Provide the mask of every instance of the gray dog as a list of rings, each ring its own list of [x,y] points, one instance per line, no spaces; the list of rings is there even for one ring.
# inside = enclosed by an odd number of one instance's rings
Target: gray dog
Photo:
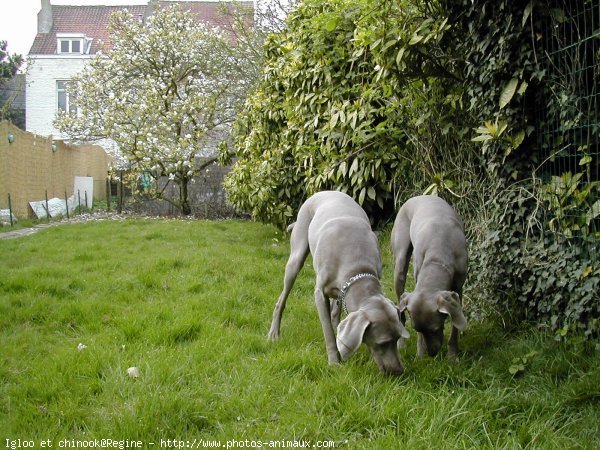
[[[392,232],[392,247],[395,259],[395,287],[402,316],[407,308],[414,327],[418,334],[417,353],[420,357],[426,353],[434,357],[441,348],[444,336],[444,324],[447,317],[451,319],[453,326],[448,345],[448,355],[453,357],[458,355],[458,332],[466,329],[467,324],[462,307],[462,289],[467,273],[468,258],[466,242],[462,222],[456,213],[443,199],[433,196],[418,196],[408,200],[401,208],[396,218]],[[411,293],[404,293],[406,279],[411,253],[415,255],[413,261],[415,284],[415,290]]]
[[[310,250],[313,257],[313,265],[316,273],[315,300],[324,335],[329,364],[337,364],[353,355],[363,342],[368,346],[380,370],[385,373],[399,375],[404,369],[399,359],[397,344],[400,337],[408,338],[408,334],[400,320],[398,308],[383,295],[379,280],[381,273],[381,262],[376,235],[372,232],[367,215],[353,199],[341,192],[325,191],[313,195],[300,208],[296,223],[291,226],[291,251],[285,270],[284,287],[275,307],[268,337],[272,340],[278,339],[282,315],[291,288]],[[347,317],[340,323],[340,306],[348,313]],[[339,303],[332,312],[329,299],[336,299]],[[337,340],[333,330],[337,323]]]

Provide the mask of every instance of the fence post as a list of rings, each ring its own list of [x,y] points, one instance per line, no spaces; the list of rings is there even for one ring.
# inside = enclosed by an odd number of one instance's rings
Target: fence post
[[[88,190],[84,191],[85,197],[85,204],[87,210],[88,206],[87,208],[88,199],[88,196],[87,191]],[[91,212],[92,209],[93,208],[89,208]]]
[[[107,208],[107,212],[110,212],[110,203],[111,187],[110,180],[108,176],[106,179],[106,190]]]
[[[123,201],[123,170],[120,171],[119,190],[119,196],[118,213],[120,214],[122,213]]]
[[[9,214],[11,227],[13,227],[13,218],[12,209],[11,196],[9,192],[8,197]]]
[[[67,193],[65,190],[65,199],[66,209],[67,219],[69,219],[69,209]]]
[[[45,203],[46,207],[47,221],[49,224],[50,220],[49,208],[48,201],[48,197],[47,190],[45,190]]]
[[[78,203],[79,213],[81,216],[81,201],[80,190],[77,191],[78,195]]]

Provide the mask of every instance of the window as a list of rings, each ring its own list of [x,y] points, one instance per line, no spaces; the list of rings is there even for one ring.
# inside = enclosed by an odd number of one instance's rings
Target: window
[[[76,113],[77,109],[76,105],[72,102],[73,96],[70,96],[67,90],[68,81],[60,80],[57,83],[57,102],[58,110],[67,112],[72,113]]]
[[[60,39],[59,42],[60,53],[72,53],[81,54],[82,44],[82,39]]]
[[[62,54],[89,54],[90,49],[92,40],[86,38],[84,34],[74,34],[58,33],[57,36],[57,53]]]

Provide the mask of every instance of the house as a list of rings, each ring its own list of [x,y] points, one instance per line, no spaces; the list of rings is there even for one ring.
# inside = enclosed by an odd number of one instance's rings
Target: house
[[[111,45],[108,27],[111,15],[118,10],[126,9],[133,15],[141,20],[151,15],[153,10],[176,3],[184,9],[193,13],[198,19],[226,30],[231,30],[231,26],[219,11],[220,3],[212,1],[166,1],[150,0],[148,5],[112,6],[76,6],[52,5],[50,0],[41,0],[41,9],[38,15],[38,31],[29,53],[29,69],[27,75],[26,102],[26,130],[41,135],[53,135],[56,139],[66,138],[52,125],[58,110],[69,110],[73,108],[65,88],[66,83],[77,73],[82,70],[90,59],[100,50],[105,50]],[[252,2],[244,2],[243,5],[252,7]]]

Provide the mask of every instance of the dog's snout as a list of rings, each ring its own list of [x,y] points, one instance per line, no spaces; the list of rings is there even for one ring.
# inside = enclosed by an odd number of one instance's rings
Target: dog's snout
[[[390,368],[385,368],[382,370],[384,374],[392,376],[399,376],[403,374],[404,372],[404,367],[400,364],[399,366],[389,367]]]
[[[430,340],[426,345],[429,356],[434,357],[438,354],[441,349],[441,342],[435,341],[431,342]]]
[[[403,364],[401,362],[398,354],[395,348],[387,353],[382,354],[378,354],[372,351],[375,360],[377,365],[381,372],[387,375],[398,376],[403,374],[404,370]]]
[[[434,357],[439,353],[440,349],[438,348],[433,348],[429,349],[428,347],[428,352],[429,356]]]

